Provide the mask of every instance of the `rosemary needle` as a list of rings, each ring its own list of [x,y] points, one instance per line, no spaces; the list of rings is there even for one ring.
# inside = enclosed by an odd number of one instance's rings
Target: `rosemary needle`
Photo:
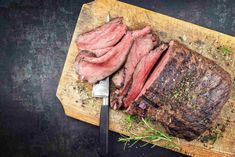
[[[135,145],[138,141],[143,140],[151,142],[163,141],[167,143],[167,145],[163,147],[168,148],[179,148],[173,141],[175,138],[171,136],[165,134],[161,131],[157,130],[150,126],[150,124],[143,118],[142,117],[142,121],[146,128],[146,129],[142,134],[138,135],[134,133],[129,130],[129,131],[131,134],[131,136],[129,137],[122,135],[120,136],[123,136],[118,139],[118,142],[124,142],[124,151],[125,149],[127,144],[131,142],[133,142],[132,144],[127,147],[131,147]],[[127,119],[129,123],[127,124],[131,125],[130,121],[131,122],[133,122],[130,117]],[[145,146],[149,143],[147,143],[141,146],[141,147]],[[156,145],[154,144],[152,147],[153,147]]]

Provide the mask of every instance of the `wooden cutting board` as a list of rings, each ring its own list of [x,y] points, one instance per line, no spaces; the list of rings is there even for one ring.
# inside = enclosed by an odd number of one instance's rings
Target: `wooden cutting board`
[[[121,2],[113,0],[96,0],[96,1],[83,5],[75,29],[69,49],[67,57],[56,94],[63,106],[66,115],[95,125],[99,125],[99,117],[101,100],[96,98],[91,98],[91,92],[92,86],[85,82],[81,82],[75,72],[73,63],[78,52],[75,44],[75,40],[78,35],[82,33],[90,30],[104,23],[109,12],[112,18],[119,16],[124,17],[124,23],[128,25],[130,29],[137,29],[149,25],[160,35],[161,40],[166,41],[173,39],[179,40],[190,48],[215,61],[231,74],[233,80],[235,77],[235,38],[221,33],[170,17]],[[208,156],[213,157],[218,156],[235,156],[235,94],[234,82],[233,84],[233,93],[230,100],[223,108],[221,113],[214,126],[215,130],[218,125],[222,125],[225,131],[221,132],[221,137],[218,138],[214,144],[204,144],[198,140],[188,142],[179,138],[176,143],[181,147],[175,151],[194,156]],[[124,112],[118,111],[110,110],[110,130],[126,135],[130,135],[125,120],[127,116]],[[134,128],[131,131],[138,134],[143,128],[136,123]],[[224,55],[224,48],[231,50],[233,53],[229,55]],[[161,143],[153,143],[160,146],[161,146]]]

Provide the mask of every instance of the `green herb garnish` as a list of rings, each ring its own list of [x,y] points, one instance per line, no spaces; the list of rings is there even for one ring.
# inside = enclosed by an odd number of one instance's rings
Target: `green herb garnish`
[[[132,115],[128,115],[128,117],[126,119],[128,123],[132,123],[134,120],[136,118]]]
[[[221,46],[222,51],[223,49],[223,54],[225,55],[229,55],[233,52],[231,50],[224,46]]]
[[[128,124],[128,130],[130,130],[135,119],[135,116],[131,115],[128,115],[126,119],[126,123]]]
[[[213,145],[218,139],[219,137],[219,134],[217,133],[214,134],[209,136],[208,139],[208,140],[212,142]]]
[[[133,146],[138,142],[141,140],[148,141],[148,142],[152,142],[163,141],[167,143],[167,145],[162,147],[171,148],[179,149],[177,148],[179,148],[173,141],[175,138],[171,136],[167,135],[163,132],[159,130],[154,129],[146,120],[142,118],[142,121],[146,129],[142,134],[138,135],[131,132],[130,131],[131,135],[130,137],[124,136],[120,137],[118,140],[118,142],[124,142],[124,151],[127,145],[127,144],[132,143],[128,146],[129,148]],[[128,117],[127,119],[130,121],[132,121],[132,118]],[[145,144],[141,146],[142,147],[148,144],[148,143]],[[155,146],[154,144],[153,146]]]

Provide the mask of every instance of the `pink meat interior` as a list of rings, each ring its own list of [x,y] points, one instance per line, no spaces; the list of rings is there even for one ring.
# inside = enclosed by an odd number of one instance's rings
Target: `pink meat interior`
[[[150,75],[150,76],[146,82],[144,86],[139,94],[136,98],[136,100],[142,95],[146,92],[146,91],[152,84],[153,82],[154,84],[155,79],[159,77],[160,73],[164,68],[167,63],[170,56],[169,54],[172,50],[171,51],[172,47],[170,43],[170,46],[165,54],[164,52],[162,58],[160,58],[158,63],[157,64],[157,65],[153,71]]]
[[[134,72],[133,77],[133,81],[130,89],[129,90],[128,94],[124,101],[124,107],[127,108],[135,99],[141,91],[148,77],[150,72],[154,66],[158,61],[163,52],[167,49],[167,45],[164,44],[162,45],[149,53],[150,54],[145,55],[142,59],[138,64]]]

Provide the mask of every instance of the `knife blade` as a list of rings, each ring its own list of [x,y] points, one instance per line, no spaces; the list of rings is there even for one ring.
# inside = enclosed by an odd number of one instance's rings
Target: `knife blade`
[[[108,77],[105,79],[100,81],[96,84],[93,85],[92,93],[93,97],[96,97],[103,98],[103,104],[101,105],[100,120],[100,125],[99,140],[99,144],[98,153],[103,157],[109,156],[108,155],[108,132],[109,114],[109,77]]]

